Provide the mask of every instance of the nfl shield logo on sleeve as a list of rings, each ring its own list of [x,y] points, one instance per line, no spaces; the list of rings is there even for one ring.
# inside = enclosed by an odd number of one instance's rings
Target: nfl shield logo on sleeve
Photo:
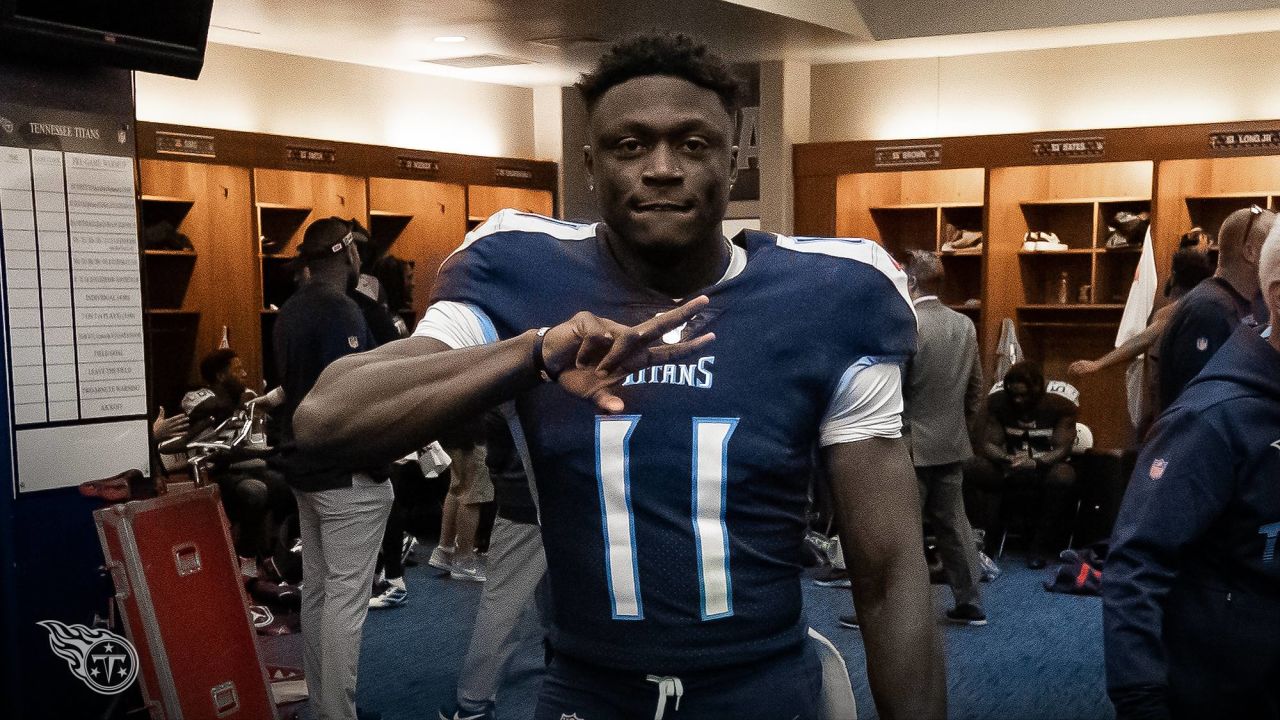
[[[357,349],[359,346],[359,340],[357,336],[349,336],[347,339],[349,346],[353,349]]]
[[[1169,462],[1163,458],[1157,458],[1151,465],[1149,473],[1152,480],[1160,480],[1164,474]]]

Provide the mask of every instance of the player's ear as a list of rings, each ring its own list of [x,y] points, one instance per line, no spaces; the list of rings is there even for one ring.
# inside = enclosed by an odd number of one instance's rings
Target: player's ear
[[[738,170],[738,159],[739,149],[737,145],[733,145],[730,150],[730,163],[729,182],[731,187],[736,181]]]
[[[588,182],[589,189],[594,189],[594,163],[593,148],[589,143],[582,147],[583,153],[583,160]]]

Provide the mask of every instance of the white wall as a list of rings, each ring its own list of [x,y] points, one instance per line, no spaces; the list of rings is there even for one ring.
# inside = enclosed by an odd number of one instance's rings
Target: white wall
[[[760,196],[758,206],[760,226],[767,230],[787,234],[793,233],[792,149],[794,144],[808,142],[810,138],[810,121],[811,71],[807,63],[786,61],[760,63]]]
[[[1275,91],[1275,78],[1280,76],[1280,32],[940,58],[813,66],[811,80],[811,142],[1012,133],[1280,118],[1280,92]]]
[[[424,149],[478,155],[536,158],[533,89],[464,81],[214,44],[209,44],[203,71],[198,82],[137,72],[137,115],[140,120],[416,149]]]

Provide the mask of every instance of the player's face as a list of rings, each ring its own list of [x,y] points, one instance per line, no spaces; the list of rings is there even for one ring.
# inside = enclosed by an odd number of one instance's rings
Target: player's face
[[[1005,387],[1010,402],[1014,409],[1020,414],[1024,414],[1034,409],[1037,401],[1036,393],[1032,387],[1025,383],[1019,382],[1014,382]]]
[[[700,242],[718,241],[734,172],[736,149],[730,142],[734,121],[714,92],[673,76],[649,76],[631,79],[609,89],[597,102],[590,119],[591,145],[585,148],[587,171],[592,177],[603,218],[618,237],[641,248],[670,253]]]
[[[232,358],[227,369],[224,373],[224,384],[236,394],[237,394],[245,389],[248,377],[247,372],[241,359],[237,356]]]

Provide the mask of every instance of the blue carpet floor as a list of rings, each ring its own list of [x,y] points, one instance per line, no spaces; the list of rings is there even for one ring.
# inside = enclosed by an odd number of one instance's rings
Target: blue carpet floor
[[[974,628],[940,624],[946,644],[950,716],[957,720],[1107,720],[1114,716],[1104,693],[1100,598],[1046,593],[1039,584],[1050,572],[1024,569],[1019,558],[1006,557],[1000,564],[1006,572],[993,583],[984,586],[989,625]],[[360,706],[381,711],[387,720],[430,720],[439,704],[452,698],[457,672],[468,643],[481,586],[437,577],[425,565],[408,569],[409,603],[401,608],[371,612],[366,625],[358,691]],[[860,632],[839,627],[835,618],[852,610],[849,590],[817,587],[805,578],[805,602],[810,624],[833,640],[848,662],[862,720],[877,718],[865,676],[865,656]],[[499,720],[528,720],[540,684],[541,646],[531,643],[514,661],[505,686],[498,696]],[[938,617],[951,605],[950,593],[942,586],[933,586]]]

